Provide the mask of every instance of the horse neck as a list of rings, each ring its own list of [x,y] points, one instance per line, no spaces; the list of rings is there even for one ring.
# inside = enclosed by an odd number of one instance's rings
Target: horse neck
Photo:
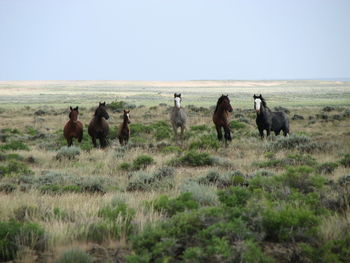
[[[224,113],[228,111],[221,105],[220,104],[217,108],[217,111],[215,112],[220,113]]]
[[[128,127],[128,122],[127,118],[124,118],[123,121],[122,125],[123,129],[124,127]]]
[[[268,107],[263,105],[264,104],[261,104],[260,109],[260,113],[261,114],[257,113],[258,116],[262,116],[262,117],[271,112],[271,111]]]
[[[94,118],[96,121],[101,122],[102,122],[103,118],[103,117],[99,115],[95,115]]]

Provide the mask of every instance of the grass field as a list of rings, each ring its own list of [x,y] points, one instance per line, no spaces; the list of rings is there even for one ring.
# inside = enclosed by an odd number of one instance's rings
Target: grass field
[[[14,260],[18,262],[350,262],[350,83],[325,81],[200,81],[178,82],[48,81],[44,82],[0,82],[0,241],[0,261]],[[288,112],[292,135],[286,138],[272,136],[269,140],[260,140],[256,126],[252,97],[254,93],[263,94],[270,109],[280,106]],[[217,99],[222,93],[229,94],[234,109],[231,120],[233,140],[227,148],[217,141],[211,115]],[[109,104],[110,146],[105,150],[93,149],[86,128],[99,101],[105,101]],[[169,115],[174,92],[182,92],[184,107],[190,119],[183,142],[175,139],[170,128]],[[67,121],[70,106],[79,106],[79,118],[85,126],[83,143],[74,142],[74,147],[66,148],[62,130]],[[131,138],[128,146],[122,148],[115,138],[123,106],[131,108]]]

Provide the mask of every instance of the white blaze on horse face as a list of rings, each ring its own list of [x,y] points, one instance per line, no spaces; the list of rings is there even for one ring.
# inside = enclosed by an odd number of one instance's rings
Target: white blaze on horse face
[[[126,114],[128,122],[130,122],[130,118],[129,113]]]
[[[180,102],[181,104],[181,98],[180,97],[176,97],[174,98],[175,104],[175,106],[179,109],[181,106]]]
[[[259,112],[261,107],[261,99],[257,98],[254,100],[254,106],[256,111]]]

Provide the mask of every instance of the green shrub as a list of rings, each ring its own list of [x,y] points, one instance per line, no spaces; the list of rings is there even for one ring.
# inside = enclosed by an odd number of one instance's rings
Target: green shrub
[[[84,229],[83,233],[81,233],[80,239],[96,243],[101,244],[107,240],[110,239],[111,232],[113,232],[111,229],[111,224],[106,222],[96,222],[88,225],[87,229]],[[119,233],[112,233],[113,236],[118,236],[121,234]],[[118,231],[115,229],[114,229],[114,230]]]
[[[96,193],[100,193],[102,194],[106,192],[106,188],[110,183],[108,178],[104,178],[93,176],[79,176],[63,174],[53,171],[44,171],[42,176],[37,179],[36,185],[42,193],[59,194],[66,192],[77,192]]]
[[[248,263],[272,263],[276,261],[262,252],[261,248],[256,244],[256,243],[251,240],[246,240],[244,243],[242,250],[241,262]]]
[[[0,150],[8,151],[11,150],[24,150],[29,151],[29,147],[24,143],[20,141],[14,141],[14,140],[7,143],[0,145]]]
[[[130,163],[126,162],[122,162],[119,166],[120,169],[126,171],[131,170],[132,165]]]
[[[26,222],[33,221],[34,218],[38,216],[39,212],[39,208],[36,206],[22,205],[14,210],[13,215],[14,219],[21,222]]]
[[[338,166],[338,164],[333,162],[327,162],[322,164],[317,167],[317,171],[322,174],[332,174],[334,171]]]
[[[194,151],[187,151],[183,156],[179,158],[173,159],[170,161],[170,165],[176,166],[180,165],[187,166],[194,166],[192,167],[200,166],[213,165],[214,163],[214,159],[207,153],[202,153]]]
[[[158,189],[168,189],[173,187],[173,182],[168,179],[172,179],[172,175],[168,176],[170,174],[166,172],[161,172],[161,170],[159,170],[152,174],[143,172],[138,172],[133,175],[134,179],[129,182],[126,188],[127,191],[146,191]]]
[[[30,170],[27,165],[21,162],[19,162],[15,160],[11,160],[6,164],[8,165],[0,166],[0,177],[5,176],[17,175],[19,174],[24,175],[28,175],[33,174],[33,171]]]
[[[164,195],[159,196],[156,200],[152,201],[151,204],[156,211],[165,212],[168,216],[172,216],[177,213],[180,212],[187,210],[197,209],[199,206],[197,202],[193,199],[192,194],[187,192],[182,194],[176,198],[172,199],[171,200],[168,196]]]
[[[15,259],[17,253],[21,247],[28,247],[35,250],[44,250],[46,247],[46,237],[44,231],[38,224],[32,223],[21,223],[14,221],[7,222],[0,222],[0,261],[4,261],[11,260]]]
[[[211,135],[205,135],[201,136],[190,144],[189,148],[190,150],[207,149],[212,149],[217,150],[220,148],[221,144],[217,139],[215,135],[213,134],[209,134]]]
[[[13,192],[17,189],[16,185],[15,185],[11,183],[0,183],[0,192],[2,192],[8,194]]]
[[[215,171],[209,171],[206,176],[198,178],[198,180],[197,180],[199,184],[204,184],[208,185],[213,184],[217,186],[219,188],[224,188],[229,186],[240,185],[244,184],[245,182],[245,176],[239,171],[230,172],[225,174],[220,174],[219,172]]]
[[[253,164],[261,168],[272,167],[276,168],[280,167],[293,166],[307,165],[308,166],[315,166],[317,163],[316,159],[309,155],[294,154],[290,154],[285,158],[280,159],[276,159],[272,158],[267,161],[259,162]]]
[[[230,125],[231,129],[242,129],[246,128],[246,124],[242,122],[234,120],[232,120]]]
[[[175,146],[169,145],[171,146],[166,146],[161,149],[161,152],[164,153],[181,153],[182,151],[182,150],[179,146]]]
[[[305,166],[300,166],[302,167],[291,168],[293,167],[288,168],[286,173],[281,176],[282,183],[292,188],[294,188],[298,190],[303,193],[307,193],[312,192],[323,187],[327,180],[323,177],[318,175],[312,175],[311,173],[313,172],[313,168]]]
[[[136,108],[136,105],[127,103],[128,102],[120,101],[114,101],[110,103],[106,106],[114,112],[121,112],[125,109],[132,109]]]
[[[32,127],[28,126],[26,128],[26,133],[32,136],[34,136],[40,133],[39,132],[39,131]]]
[[[154,163],[154,159],[151,156],[147,155],[139,155],[133,162],[133,168],[137,170],[143,169],[150,165]]]
[[[188,181],[181,185],[181,192],[184,193],[191,193],[193,199],[202,205],[214,205],[218,204],[218,197],[215,190],[205,185],[201,185],[194,181],[188,180],[190,181]]]
[[[79,147],[73,146],[69,147],[65,146],[60,148],[56,155],[56,159],[58,160],[67,159],[74,159],[78,156],[80,155],[81,149]]]
[[[92,263],[93,261],[92,257],[80,248],[73,248],[69,250],[64,252],[55,262],[56,263]]]
[[[172,167],[168,166],[162,166],[164,167],[160,167],[154,174],[155,179],[157,180],[161,180],[167,178],[173,178],[175,174],[176,170]]]
[[[134,209],[128,207],[124,201],[119,200],[113,202],[109,205],[102,207],[98,212],[98,216],[106,220],[109,224],[110,234],[112,238],[120,238],[121,235],[128,236],[131,232],[133,228],[132,221],[136,213]]]
[[[199,125],[191,126],[190,129],[191,131],[196,132],[210,132],[211,130],[209,126],[204,124],[205,125]]]
[[[347,154],[343,157],[344,158],[340,160],[340,164],[344,166],[345,167],[350,167],[350,153],[348,154]]]
[[[283,205],[285,206],[266,209],[263,214],[263,226],[266,233],[266,240],[275,242],[292,241],[308,241],[316,237],[317,231],[317,227],[319,223],[319,219],[313,212],[306,208],[294,207],[290,205]]]
[[[134,137],[139,136],[143,134],[147,134],[151,133],[152,129],[152,128],[146,125],[139,123],[131,123],[129,127],[130,127],[130,133],[131,137]]]
[[[298,148],[300,146],[310,144],[311,142],[310,138],[304,135],[292,135],[288,137],[278,137],[276,141],[269,143],[267,147],[267,150],[271,152],[271,151],[290,150]]]
[[[4,128],[0,131],[3,133],[19,134],[20,134],[20,131],[16,128],[13,129],[9,128]]]
[[[222,191],[221,190],[218,194],[220,202],[226,206],[231,207],[243,207],[251,197],[252,195],[250,191],[246,188],[241,187],[239,186],[235,186],[237,187],[232,187],[226,190]]]
[[[150,126],[154,131],[156,139],[159,140],[161,140],[172,137],[171,136],[171,130],[170,126],[167,122],[163,121],[157,121],[159,122],[152,123]]]
[[[19,161],[23,161],[24,157],[23,159],[23,156],[20,155],[15,153],[8,154],[2,153],[0,151],[0,161],[13,160]]]

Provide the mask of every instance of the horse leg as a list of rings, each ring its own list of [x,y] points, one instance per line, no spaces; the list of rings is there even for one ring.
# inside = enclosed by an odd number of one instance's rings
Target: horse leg
[[[185,128],[184,126],[181,126],[181,140],[183,140],[183,136]]]
[[[92,136],[92,142],[95,148],[97,148],[96,137]]]
[[[266,137],[268,138],[270,136],[271,128],[268,128],[266,131],[266,135],[267,133]]]
[[[101,148],[106,148],[108,143],[106,138],[102,136],[100,136],[99,139]]]
[[[81,132],[78,137],[78,142],[80,143],[82,140],[83,136],[83,132]]]
[[[220,126],[216,126],[217,133],[217,137],[219,141],[222,141],[223,137],[221,127]]]
[[[226,141],[231,141],[232,140],[230,128],[228,126],[224,126],[225,138]]]
[[[73,140],[73,138],[71,137],[67,139],[68,147],[72,146]]]
[[[172,125],[175,136],[176,140],[177,139],[177,135],[178,137],[177,132],[177,128],[175,124]]]
[[[261,139],[262,141],[264,138],[264,130],[259,128],[259,131]]]

